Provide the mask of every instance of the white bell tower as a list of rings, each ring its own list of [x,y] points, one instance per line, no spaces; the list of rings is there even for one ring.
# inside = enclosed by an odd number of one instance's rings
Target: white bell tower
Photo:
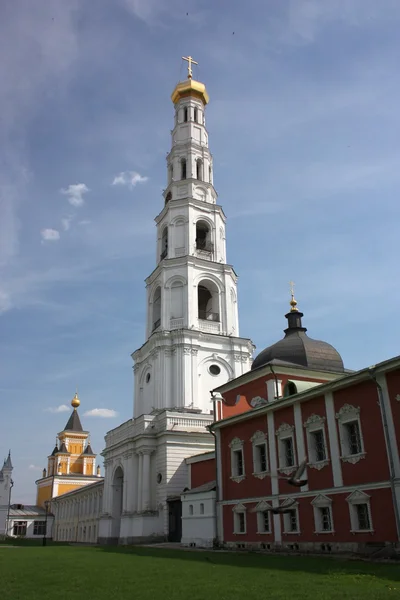
[[[205,110],[209,97],[204,84],[192,79],[192,58],[188,56],[188,79],[177,84],[172,94],[175,112],[170,151],[167,156],[167,186],[164,192],[164,206],[155,220],[157,225],[156,267],[146,281],[147,295],[147,308],[146,343],[133,353],[135,385],[134,418],[158,409],[196,409],[204,413],[210,413],[210,390],[250,370],[254,346],[250,340],[239,337],[237,294],[237,277],[232,266],[226,263],[225,213],[217,201],[217,194],[213,185],[213,161],[208,145],[208,134],[205,123]]]

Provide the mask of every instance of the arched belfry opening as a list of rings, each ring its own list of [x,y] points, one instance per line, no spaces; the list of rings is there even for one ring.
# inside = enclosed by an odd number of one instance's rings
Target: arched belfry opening
[[[197,159],[196,164],[196,177],[198,180],[203,181],[203,162],[201,159]]]
[[[209,224],[205,221],[199,220],[196,224],[196,250],[198,250],[210,253],[213,251],[213,248],[211,240],[211,229]]]
[[[186,159],[182,159],[181,162],[181,179],[183,180],[187,178],[187,163]]]
[[[154,293],[153,299],[152,320],[152,329],[153,331],[158,328],[161,324],[161,288],[162,287],[158,286]]]
[[[161,243],[161,249],[160,260],[161,260],[167,257],[168,253],[168,226],[166,226],[163,230],[162,234]]]
[[[183,114],[184,122],[187,122],[188,120],[188,109],[186,106],[183,110]]]
[[[112,484],[112,501],[111,505],[112,509],[112,538],[117,539],[120,537],[120,532],[121,518],[123,507],[124,474],[122,468],[118,467],[115,471]]]
[[[194,122],[198,122],[198,110],[195,106],[194,111]]]
[[[198,286],[198,318],[202,320],[207,320],[216,322],[220,322],[219,305],[219,291],[217,286],[214,282],[207,280],[202,280]]]

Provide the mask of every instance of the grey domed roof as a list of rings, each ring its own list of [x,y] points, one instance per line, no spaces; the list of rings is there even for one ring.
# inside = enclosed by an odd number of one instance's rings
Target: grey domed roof
[[[345,372],[341,356],[333,346],[325,342],[308,337],[306,333],[307,329],[303,327],[301,319],[303,314],[296,309],[295,304],[291,311],[285,315],[288,320],[288,327],[285,331],[285,337],[281,340],[260,352],[253,362],[252,366],[252,370],[256,369],[268,363],[274,359],[286,361],[301,366],[321,371],[338,372]]]

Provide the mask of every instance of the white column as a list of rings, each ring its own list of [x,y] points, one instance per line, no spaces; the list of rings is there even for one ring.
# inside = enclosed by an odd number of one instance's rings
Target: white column
[[[128,512],[128,485],[130,470],[130,463],[132,459],[132,452],[128,452],[123,455],[123,488],[122,509],[122,513]]]
[[[142,472],[142,510],[145,511],[150,509],[150,493],[151,489],[150,487],[151,483],[150,460],[150,456],[152,451],[147,449],[143,451],[142,457],[143,461]]]
[[[301,404],[298,402],[294,404],[294,414],[295,428],[297,452],[297,464],[299,464],[304,458],[306,454],[303,425],[302,420]],[[309,490],[308,483],[301,488],[304,492]],[[304,476],[307,480],[307,468],[304,472]]]
[[[128,512],[137,512],[137,498],[138,476],[138,457],[134,452],[130,460],[130,469],[128,479]]]
[[[137,512],[141,512],[142,510],[142,482],[143,476],[142,478],[143,472],[143,455],[141,451],[139,451],[138,454],[138,468],[137,489]]]
[[[339,443],[335,413],[333,396],[332,392],[325,393],[325,405],[328,431],[330,443],[330,450],[333,478],[334,487],[342,487],[343,485],[342,469],[341,465]]]

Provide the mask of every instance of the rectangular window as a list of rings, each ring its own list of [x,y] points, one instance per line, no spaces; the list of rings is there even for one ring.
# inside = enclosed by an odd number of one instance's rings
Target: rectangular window
[[[284,514],[284,518],[285,532],[288,533],[293,533],[298,532],[298,527],[297,510],[295,509],[291,509],[286,513]]]
[[[243,455],[243,451],[241,449],[233,451],[233,475],[236,476],[241,476],[244,474]]]
[[[254,465],[255,473],[262,473],[267,471],[267,452],[266,443],[255,445],[254,449],[254,453],[255,463]]]
[[[331,511],[329,507],[321,507],[317,510],[319,510],[320,522],[321,531],[326,531],[324,532],[332,531],[332,526]]]
[[[351,421],[353,422],[348,422],[344,424],[345,434],[346,432],[348,454],[353,455],[358,454],[362,452],[361,438],[360,434],[359,421]]]
[[[14,521],[13,528],[13,535],[16,536],[26,536],[27,528],[27,521]]]
[[[236,526],[235,529],[236,533],[245,533],[246,529],[245,514],[244,512],[235,513]]]
[[[355,507],[357,519],[358,530],[370,530],[370,523],[368,506],[365,502],[360,504],[356,504]]]
[[[281,440],[283,449],[283,466],[285,467],[289,467],[294,466],[294,452],[293,439],[292,437],[288,437]]]
[[[258,514],[258,529],[260,533],[269,533],[270,531],[270,518],[269,511],[264,511],[256,513]]]
[[[44,536],[46,533],[46,522],[44,521],[34,521],[34,529],[33,534],[35,535],[39,535]]]
[[[312,444],[312,449],[314,457],[315,462],[324,461],[326,458],[325,446],[324,435],[323,430],[318,430],[310,433],[310,436]]]

